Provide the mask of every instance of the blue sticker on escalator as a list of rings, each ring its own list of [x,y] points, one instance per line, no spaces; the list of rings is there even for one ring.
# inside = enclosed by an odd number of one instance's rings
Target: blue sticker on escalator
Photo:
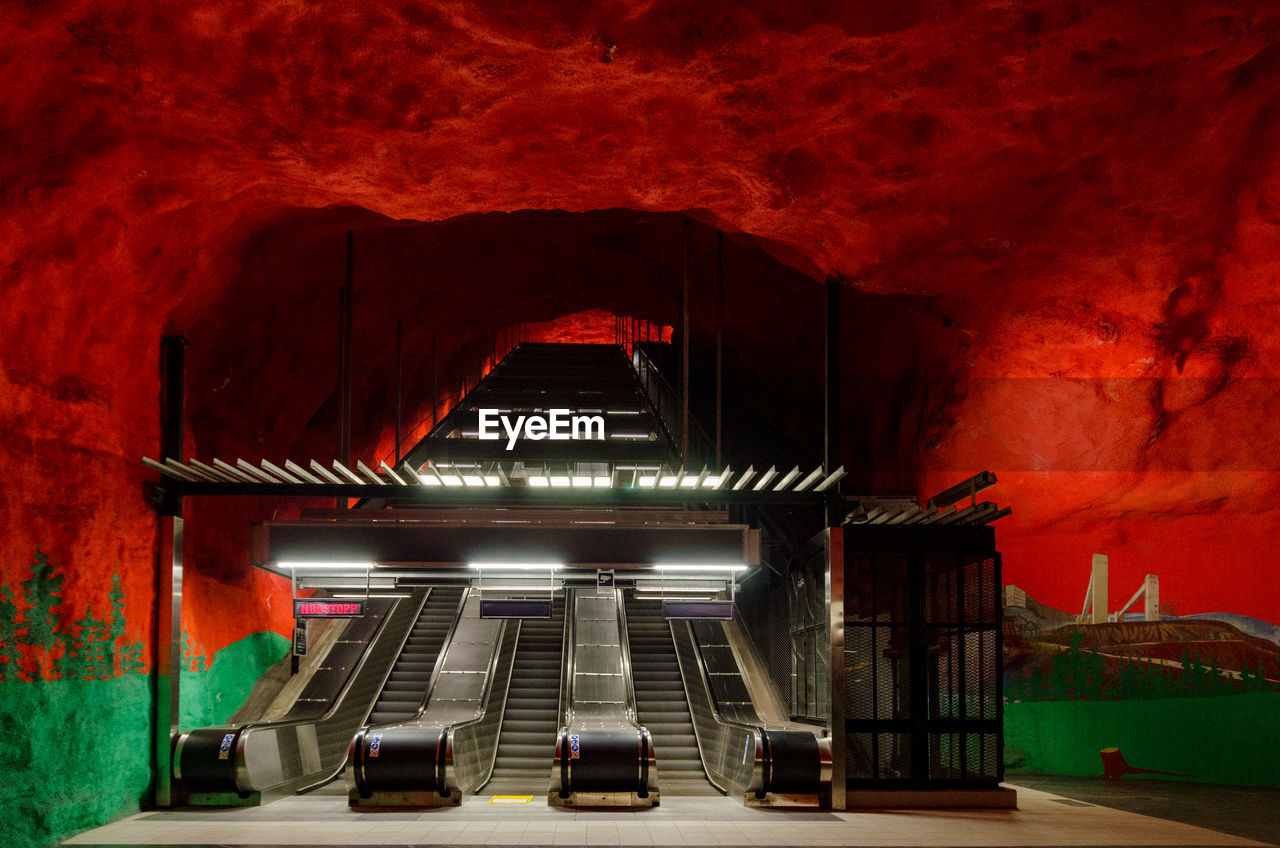
[[[229,758],[230,748],[235,737],[235,733],[227,733],[224,736],[220,745],[218,760],[226,760]]]

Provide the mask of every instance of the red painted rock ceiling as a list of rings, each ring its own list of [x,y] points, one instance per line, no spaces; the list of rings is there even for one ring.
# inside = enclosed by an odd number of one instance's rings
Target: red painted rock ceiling
[[[69,569],[69,598],[101,595],[113,566],[127,576],[134,618],[145,622],[155,536],[137,458],[158,453],[157,348],[162,331],[190,338],[189,449],[199,455],[308,459],[332,454],[336,289],[343,277],[344,231],[357,233],[357,454],[369,458],[389,444],[394,324],[404,322],[410,410],[430,413],[427,355],[434,336],[442,362],[465,362],[464,348],[499,327],[601,309],[673,324],[678,293],[681,214],[691,216],[696,327],[705,346],[715,228],[725,231],[730,386],[796,438],[812,437],[814,422],[794,412],[817,409],[820,281],[838,273],[850,288],[846,455],[863,488],[928,493],[986,467],[1002,479],[994,496],[1016,512],[998,525],[1008,580],[1065,609],[1080,604],[1093,551],[1112,555],[1113,596],[1127,596],[1147,571],[1161,575],[1163,599],[1185,612],[1224,610],[1280,619],[1270,548],[1279,533],[1276,376],[1280,325],[1280,7],[1268,2],[745,2],[211,3],[8,3],[0,11],[0,444],[1,559],[13,581],[40,545]],[[245,573],[244,523],[281,506],[192,509],[193,598],[259,589]],[[600,332],[599,321],[568,318],[546,333]],[[251,605],[231,630],[257,629]]]

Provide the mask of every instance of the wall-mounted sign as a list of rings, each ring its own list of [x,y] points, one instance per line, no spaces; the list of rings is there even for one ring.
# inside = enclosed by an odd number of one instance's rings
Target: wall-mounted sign
[[[552,599],[485,599],[481,598],[480,603],[480,618],[485,619],[550,619],[552,615]]]
[[[662,604],[664,618],[668,620],[677,619],[690,619],[733,620],[733,602],[722,600],[664,600]]]
[[[316,618],[349,618],[364,617],[364,600],[301,599],[294,599],[294,617],[299,619]]]
[[[613,594],[615,586],[615,573],[613,569],[597,569],[597,588],[598,594],[603,595]]]

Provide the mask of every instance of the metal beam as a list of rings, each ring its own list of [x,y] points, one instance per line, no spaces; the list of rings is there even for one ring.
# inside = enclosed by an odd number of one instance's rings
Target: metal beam
[[[354,246],[354,233],[348,229],[346,236],[346,279],[341,299],[340,380],[340,426],[338,459],[345,464],[350,464],[351,432],[353,412],[353,395],[352,391],[353,375],[353,320]]]
[[[718,467],[722,462],[722,389],[723,335],[722,329],[723,309],[723,231],[717,230],[717,263],[715,331],[715,463]]]
[[[179,689],[181,646],[182,574],[183,518],[165,515],[159,519],[160,542],[157,564],[155,630],[152,654],[154,683],[153,714],[153,734],[154,802],[156,807],[167,807],[173,804],[172,767],[173,744],[178,733],[180,712]]]
[[[240,481],[249,482],[253,482],[258,479],[252,476],[220,459],[215,458],[211,461],[213,466],[228,476]]]
[[[152,703],[152,760],[155,777],[153,784],[153,802],[158,808],[172,805],[172,753],[180,712],[178,659],[181,655],[181,634],[183,501],[181,492],[166,484],[158,505],[161,514],[159,519],[153,621],[155,629],[152,644],[152,676],[154,684]],[[179,336],[165,336],[161,343],[162,396],[161,440],[162,458],[181,467],[184,450],[185,408],[185,339]],[[207,483],[203,485],[230,485]]]
[[[759,544],[751,537],[759,531],[737,524],[683,525],[657,527],[632,524],[576,524],[568,534],[565,527],[538,525],[405,522],[268,522],[255,528],[254,564],[293,562],[378,562],[378,572],[401,565],[450,564],[477,561],[518,562],[529,559],[532,550],[566,565],[579,566],[607,563],[648,566],[660,563],[758,565]]]
[[[844,550],[843,527],[828,527],[824,535],[825,569],[826,573],[829,646],[830,710],[831,754],[832,758],[831,805],[832,810],[846,810],[847,769],[845,643],[844,602]]]
[[[261,462],[262,469],[273,476],[278,477],[288,483],[293,483],[306,482],[267,460],[263,459]]]
[[[193,468],[199,469],[210,475],[215,479],[226,482],[239,482],[241,478],[225,471],[216,468],[192,458],[188,460],[188,465]]]
[[[683,222],[682,284],[681,293],[681,331],[682,335],[681,364],[681,462],[689,462],[690,394],[689,378],[690,368],[690,327],[689,302],[689,261],[690,219],[685,215]]]
[[[409,503],[452,505],[519,505],[556,507],[593,506],[616,507],[667,506],[682,504],[725,504],[729,503],[822,505],[827,493],[753,489],[660,487],[624,489],[588,487],[534,487],[388,486],[387,481],[321,485],[302,483],[216,483],[175,480],[166,481],[166,488],[184,496],[226,496],[329,498],[377,498]]]
[[[952,505],[966,498],[975,499],[976,494],[994,486],[997,481],[996,476],[991,471],[983,471],[929,498],[927,502],[928,507],[941,509]]]
[[[507,451],[506,435],[496,440],[430,438],[421,443],[421,449],[416,449],[409,454],[410,462],[420,463],[428,460],[504,461],[542,462],[549,461],[572,461],[622,463],[647,461],[660,462],[667,458],[666,444],[663,440],[613,439],[586,441],[576,440],[558,441],[521,439],[513,450]]]
[[[283,467],[295,477],[300,479],[304,482],[316,483],[319,484],[324,482],[322,479],[309,472],[291,460],[286,460]]]
[[[341,484],[342,480],[340,479],[313,459],[310,462],[310,467],[324,482],[334,484]]]

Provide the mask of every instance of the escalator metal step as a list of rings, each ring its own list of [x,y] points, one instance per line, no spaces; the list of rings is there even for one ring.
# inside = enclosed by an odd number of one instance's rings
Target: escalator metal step
[[[484,792],[520,794],[543,793],[550,778],[558,720],[564,605],[558,599],[553,608],[553,619],[523,622],[513,666],[508,697],[499,734],[497,754],[492,777]]]
[[[458,587],[435,587],[422,608],[384,685],[375,702],[368,720],[370,724],[384,724],[411,718],[418,710],[424,698],[442,648],[456,614],[463,590]]]
[[[652,735],[662,793],[672,795],[716,795],[720,794],[706,778],[702,764],[669,624],[662,617],[658,603],[647,604],[628,599],[626,611],[633,677],[639,719]]]

